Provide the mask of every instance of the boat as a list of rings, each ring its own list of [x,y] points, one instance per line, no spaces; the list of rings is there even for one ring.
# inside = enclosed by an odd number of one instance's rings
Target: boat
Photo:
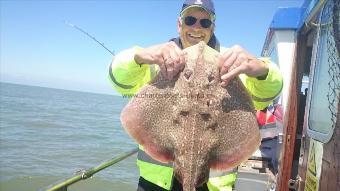
[[[271,190],[286,191],[290,190],[305,191],[340,191],[340,185],[340,100],[340,61],[339,57],[340,51],[340,0],[306,0],[300,8],[282,8],[278,9],[270,25],[262,51],[262,56],[271,58],[278,66],[284,77],[284,84],[281,95],[274,106],[273,115],[279,110],[276,122],[277,134],[276,145],[276,154],[273,158],[278,161],[277,170],[274,174],[274,179],[267,173],[266,166],[261,166],[264,173],[258,172],[253,176],[237,183],[236,190],[253,190],[254,186],[262,183],[262,190]],[[250,162],[250,167],[257,163]],[[253,173],[248,171],[247,176]],[[259,175],[263,175],[262,181]],[[272,157],[268,161],[273,161]]]
[[[276,100],[274,105],[264,111],[266,121],[261,129],[262,143],[259,150],[250,158],[238,167],[238,176],[234,190],[243,191],[257,190],[284,191],[340,191],[340,100],[340,61],[339,57],[340,51],[340,0],[305,0],[301,7],[281,8],[276,11],[267,33],[261,56],[271,58],[278,66],[284,77],[284,83],[281,96]],[[137,152],[136,148],[96,167],[84,171],[75,176],[51,185],[41,190],[56,191],[65,191],[69,185],[92,176],[97,172],[112,165]],[[265,152],[267,148],[271,152]]]

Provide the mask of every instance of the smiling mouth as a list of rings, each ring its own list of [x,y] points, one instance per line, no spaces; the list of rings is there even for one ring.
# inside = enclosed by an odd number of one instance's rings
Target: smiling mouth
[[[196,34],[188,33],[187,35],[190,39],[197,40],[203,40],[204,39],[204,35]]]

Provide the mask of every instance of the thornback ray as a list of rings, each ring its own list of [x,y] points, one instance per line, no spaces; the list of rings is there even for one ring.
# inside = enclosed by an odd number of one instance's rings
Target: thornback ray
[[[184,49],[186,53],[186,64],[183,70],[173,80],[165,80],[160,74],[151,84],[144,87],[136,94],[145,96],[136,96],[126,105],[121,114],[121,122],[128,134],[138,142],[152,158],[165,163],[173,162],[175,176],[183,185],[183,191],[191,191],[208,181],[210,168],[221,170],[230,170],[249,158],[256,150],[260,143],[260,135],[251,98],[239,78],[232,79],[226,87],[222,87],[219,73],[218,60],[219,52],[207,46],[203,41],[194,46]]]

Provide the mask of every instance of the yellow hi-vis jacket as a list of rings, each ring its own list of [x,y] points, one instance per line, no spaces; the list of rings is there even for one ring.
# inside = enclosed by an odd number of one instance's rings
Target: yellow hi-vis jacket
[[[140,47],[135,47],[130,49],[123,51],[116,55],[109,67],[109,78],[116,91],[117,91],[125,97],[133,97],[140,89],[154,78],[159,73],[159,67],[155,65],[142,64],[142,65],[137,64],[134,59],[135,52],[141,49]],[[283,84],[283,79],[276,65],[271,62],[269,58],[260,58],[264,63],[268,64],[269,70],[267,77],[263,80],[248,76],[244,74],[240,74],[239,77],[251,95],[256,110],[261,110],[268,106],[281,92]],[[140,145],[137,160],[137,165],[139,166],[140,174],[144,179],[157,185],[167,190],[170,190],[173,176],[173,169],[171,163],[167,164],[159,162],[151,158],[148,154],[144,152],[143,148]],[[211,170],[210,173],[210,177],[207,185],[210,191],[231,191],[232,187],[236,179],[236,171],[220,173],[221,172],[216,173]],[[220,53],[222,53],[228,49],[221,47]]]

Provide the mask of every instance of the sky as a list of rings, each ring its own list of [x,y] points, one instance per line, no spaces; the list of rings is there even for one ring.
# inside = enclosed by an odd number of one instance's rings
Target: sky
[[[65,24],[65,21],[76,25],[84,30],[117,54],[121,51],[136,46],[146,47],[166,42],[170,39],[178,36],[177,25],[177,20],[183,1],[179,0],[76,0],[72,1],[64,0],[57,1],[51,0],[0,0],[0,81],[14,83],[80,91],[109,94],[117,94],[108,80],[108,66],[111,62],[112,55],[89,37],[75,29]],[[215,0],[216,24],[215,33],[222,46],[227,47],[239,44],[255,56],[260,56],[267,32],[273,16],[278,7],[300,7],[304,0]]]

